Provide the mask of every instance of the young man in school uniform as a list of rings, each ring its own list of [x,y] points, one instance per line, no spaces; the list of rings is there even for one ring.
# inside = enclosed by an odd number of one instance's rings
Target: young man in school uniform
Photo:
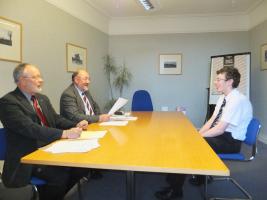
[[[222,94],[218,100],[212,117],[203,125],[199,132],[213,149],[217,153],[235,153],[240,152],[242,141],[245,141],[247,127],[252,118],[252,107],[249,99],[236,89],[239,85],[241,76],[239,72],[236,68],[226,66],[216,72],[217,76],[214,83],[218,92]],[[167,177],[170,186],[160,191],[155,194],[158,199],[167,200],[175,199],[183,196],[182,188],[185,177],[185,175],[176,175],[168,174]],[[204,184],[204,176],[194,176],[189,180],[192,185],[199,185]]]

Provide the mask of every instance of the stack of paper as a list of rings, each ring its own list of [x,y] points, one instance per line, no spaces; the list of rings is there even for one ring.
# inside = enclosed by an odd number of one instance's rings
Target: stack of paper
[[[111,121],[133,121],[137,120],[137,117],[130,116],[120,115],[112,115],[110,118]]]
[[[44,151],[54,153],[58,153],[77,152],[87,152],[100,146],[98,142],[98,139],[93,139],[89,140],[60,140],[54,143],[50,146],[48,148],[44,149]]]
[[[109,122],[104,122],[100,123],[100,126],[126,126],[128,123],[128,121],[107,121]]]
[[[94,139],[103,138],[105,135],[107,131],[82,131],[82,132],[79,138],[77,139]]]

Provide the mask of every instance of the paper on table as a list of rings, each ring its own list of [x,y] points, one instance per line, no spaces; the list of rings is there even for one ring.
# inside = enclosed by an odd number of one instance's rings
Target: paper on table
[[[104,122],[100,123],[100,126],[126,126],[128,122],[129,121],[107,121],[109,122]]]
[[[54,143],[50,146],[47,148],[42,148],[44,151],[54,153],[58,153],[77,152],[87,152],[100,146],[97,139],[92,139],[90,140],[60,140]]]
[[[76,139],[92,139],[103,138],[105,135],[107,131],[82,131],[82,132],[79,138]]]
[[[132,116],[118,115],[112,115],[110,118],[110,120],[115,121],[133,121],[137,120],[137,117]]]
[[[108,113],[110,115],[112,115],[127,103],[128,100],[120,97],[114,104]]]

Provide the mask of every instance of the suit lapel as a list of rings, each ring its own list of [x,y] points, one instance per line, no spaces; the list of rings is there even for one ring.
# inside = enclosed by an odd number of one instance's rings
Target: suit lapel
[[[85,111],[85,107],[82,99],[79,93],[75,87],[76,86],[72,85],[72,89],[75,96],[76,96],[78,107],[83,110],[84,114],[87,113]]]
[[[17,88],[15,91],[15,95],[16,93],[17,98],[19,101],[23,106],[25,108],[30,112],[33,113],[35,113],[34,109],[30,102],[29,101],[21,91]]]

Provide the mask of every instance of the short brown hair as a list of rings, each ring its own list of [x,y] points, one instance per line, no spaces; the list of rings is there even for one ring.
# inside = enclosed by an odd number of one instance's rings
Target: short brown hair
[[[232,67],[228,66],[224,66],[224,67],[217,71],[216,73],[217,75],[220,74],[225,74],[226,81],[227,80],[233,79],[233,83],[232,86],[233,88],[237,88],[240,82],[241,75],[240,74],[237,68]]]

